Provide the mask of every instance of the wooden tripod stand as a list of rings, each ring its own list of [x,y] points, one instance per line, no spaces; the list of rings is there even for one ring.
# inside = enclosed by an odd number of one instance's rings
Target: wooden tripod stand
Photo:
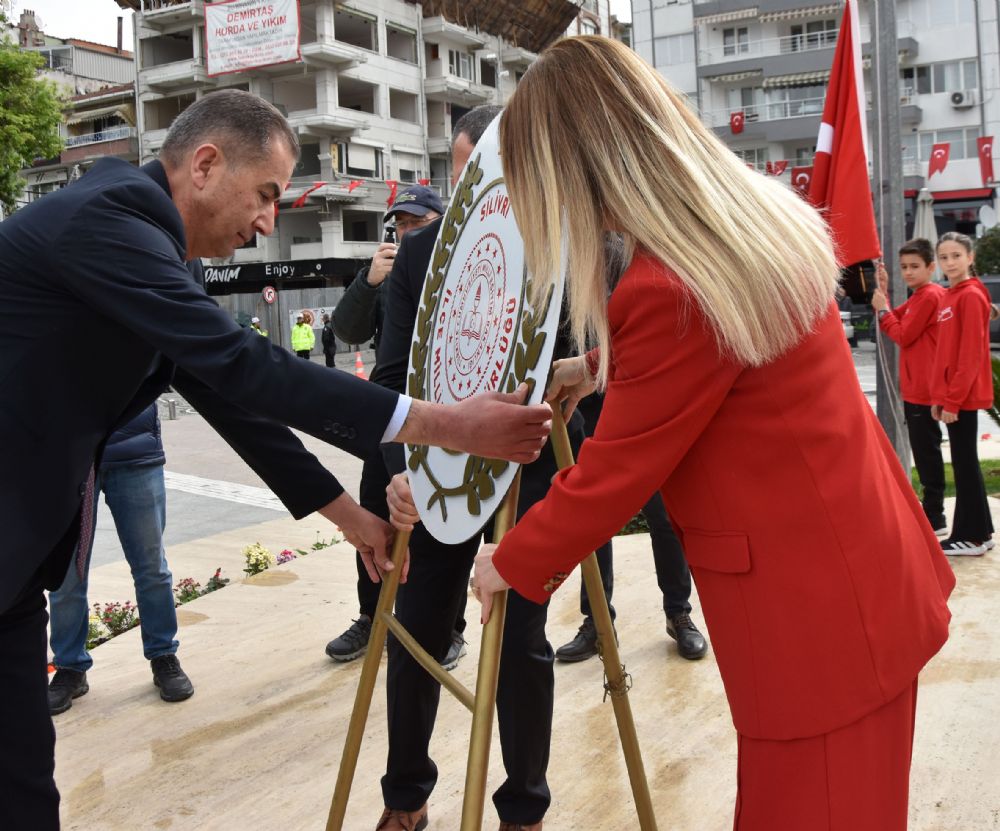
[[[383,582],[351,716],[326,827],[327,831],[342,829],[387,632],[391,631],[418,663],[473,713],[460,831],[478,831],[482,828],[489,756],[507,597],[506,591],[496,595],[489,622],[483,628],[475,694],[449,674],[409,634],[392,613],[410,533],[401,533],[396,536],[392,553],[394,567]],[[611,696],[641,831],[656,831],[656,823],[628,697],[629,678],[620,659],[595,555],[591,553],[582,565],[583,578],[591,601],[604,668],[606,692]],[[499,542],[515,522],[521,474],[519,470],[495,519],[494,542]],[[574,462],[565,423],[558,408],[554,408],[552,443],[559,468],[571,467]]]

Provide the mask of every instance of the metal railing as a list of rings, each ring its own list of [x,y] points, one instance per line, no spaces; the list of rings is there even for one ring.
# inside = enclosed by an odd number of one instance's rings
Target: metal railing
[[[748,106],[742,108],[746,123],[765,122],[792,118],[822,115],[824,100],[823,96],[804,99],[774,102]],[[740,111],[740,108],[726,108],[706,111],[702,113],[702,119],[707,126],[714,127],[728,126],[733,112]]]
[[[699,61],[702,65],[758,57],[789,54],[831,48],[835,46],[839,30],[835,30],[743,41],[713,46],[699,50]]]
[[[86,145],[118,140],[131,137],[136,135],[136,129],[129,126],[120,126],[92,133],[67,137],[65,143],[67,147]]]

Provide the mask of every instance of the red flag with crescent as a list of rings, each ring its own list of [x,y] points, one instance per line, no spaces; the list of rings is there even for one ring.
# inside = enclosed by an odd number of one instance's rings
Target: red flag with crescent
[[[839,32],[822,116],[809,191],[809,201],[824,213],[835,242],[839,265],[846,266],[881,256],[868,171],[865,102],[863,80],[858,0],[848,0]]]
[[[785,159],[773,162],[768,161],[766,164],[766,171],[768,175],[779,176],[784,173],[788,166],[788,162]]]
[[[347,186],[347,190],[349,194],[354,190],[362,185],[364,183],[360,180],[351,180]]]
[[[928,173],[928,179],[936,173],[943,173],[948,163],[950,156],[950,143],[946,142],[933,145],[930,157]]]
[[[977,146],[981,172],[982,184],[986,185],[994,180],[994,175],[992,154],[993,136],[977,137]]]
[[[792,168],[791,175],[791,185],[801,196],[808,198],[813,171],[813,166],[801,166]]]
[[[398,184],[398,180],[385,180],[389,188],[389,193],[387,201],[387,208],[390,207],[395,200],[397,194]]]
[[[420,178],[422,179],[418,179],[418,183],[422,186],[429,186],[431,181],[430,179],[426,178]]]
[[[738,134],[743,132],[745,121],[745,113],[742,111],[732,112],[730,116],[730,126],[732,134]]]

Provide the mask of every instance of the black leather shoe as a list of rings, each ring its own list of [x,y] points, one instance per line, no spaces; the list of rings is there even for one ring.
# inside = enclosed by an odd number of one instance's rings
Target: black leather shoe
[[[697,660],[703,657],[707,652],[707,643],[704,637],[691,620],[689,614],[682,614],[667,618],[667,634],[677,642],[677,647],[679,655],[688,660]]]
[[[178,702],[190,698],[194,692],[192,683],[181,667],[176,655],[171,654],[157,657],[150,661],[155,686],[159,687],[161,699],[168,702]]]
[[[583,623],[580,627],[576,636],[569,642],[558,648],[555,653],[555,659],[564,662],[578,662],[586,660],[598,654],[596,629],[593,619],[589,617],[584,619]]]
[[[328,643],[325,650],[328,657],[337,662],[348,662],[365,655],[372,628],[372,618],[362,613],[342,634]]]
[[[50,714],[54,715],[62,713],[71,708],[73,699],[83,696],[89,691],[86,672],[69,669],[58,668],[48,687],[48,703]]]

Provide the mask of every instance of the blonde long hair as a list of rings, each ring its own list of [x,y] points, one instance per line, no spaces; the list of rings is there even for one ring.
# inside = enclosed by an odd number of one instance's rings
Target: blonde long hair
[[[685,101],[656,71],[620,42],[597,36],[564,38],[547,49],[522,78],[503,115],[499,131],[503,169],[537,294],[545,292],[558,270],[563,222],[567,224],[569,245],[568,292],[572,333],[579,349],[593,343],[601,347],[600,385],[606,380],[609,349],[604,233],[610,229],[623,235],[629,261],[637,247],[645,248],[677,274],[712,326],[721,352],[746,365],[762,365],[788,350],[810,330],[833,298],[839,273],[827,227],[817,212],[775,179],[753,172],[704,126]]]

